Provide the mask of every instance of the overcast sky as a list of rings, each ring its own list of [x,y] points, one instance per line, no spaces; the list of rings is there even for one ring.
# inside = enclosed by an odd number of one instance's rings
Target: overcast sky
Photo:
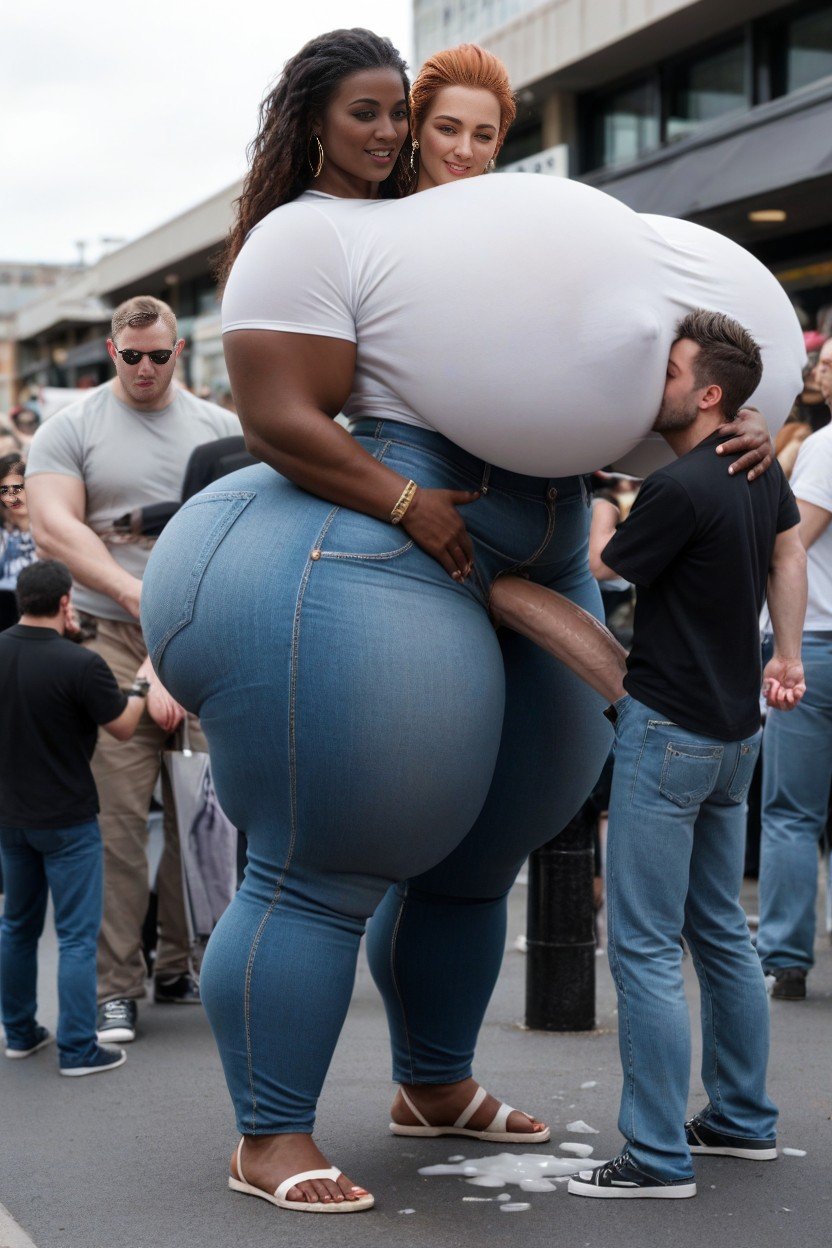
[[[207,0],[149,0],[130,6],[111,0],[32,0],[4,6],[0,49],[0,260],[75,262],[78,256],[77,239],[86,241],[88,261],[100,255],[102,236],[132,239],[225,187],[245,172],[245,148],[255,135],[259,100],[284,63],[308,38],[332,28],[361,25],[390,37],[409,62],[412,58],[410,0],[230,0],[215,17]]]

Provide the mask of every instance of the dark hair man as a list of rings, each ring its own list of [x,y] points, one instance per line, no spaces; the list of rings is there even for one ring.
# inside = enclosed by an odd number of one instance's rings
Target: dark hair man
[[[68,564],[75,582],[75,597],[91,647],[103,657],[123,684],[147,655],[138,620],[142,578],[153,541],[117,531],[114,522],[126,512],[180,497],[187,463],[194,448],[210,440],[241,433],[235,416],[174,385],[174,368],[184,346],[171,307],[154,297],[138,296],[115,308],[108,348],[116,373],[113,380],[49,419],[36,434],[28,461],[27,490],[35,539],[43,552]],[[105,858],[105,898],[98,959],[101,1039],[125,1042],[135,1039],[137,1000],[146,993],[141,933],[148,906],[147,817],[165,742],[185,714],[151,672],[147,710],[129,746],[101,738],[92,764],[101,802],[101,826]],[[165,776],[165,847],[158,873],[159,941],[155,972],[156,1001],[199,1003],[198,988],[189,973],[190,942],[183,904],[180,852]],[[206,748],[195,720],[190,734],[198,749]]]
[[[64,634],[77,630],[71,603],[71,576],[65,564],[51,560],[33,564],[21,571],[16,588],[21,620],[0,635],[0,845],[6,897],[0,928],[0,1010],[6,1034],[6,1058],[27,1058],[53,1040],[48,1031],[36,1022],[37,946],[44,924],[48,891],[52,894],[59,945],[59,1017],[57,1037],[61,1075],[80,1076],[103,1072],[124,1064],[124,1050],[98,1043],[96,1036],[96,946],[102,907],[102,848],[97,820],[98,800],[89,762],[99,726],[121,742],[132,736],[144,708],[149,662],[142,664],[126,697],[102,657],[71,642]]]
[[[765,1092],[769,1023],[765,981],[739,900],[743,869],[746,796],[760,746],[760,656],[758,616],[767,590],[775,635],[774,656],[765,669],[763,685],[769,705],[785,709],[797,705],[805,689],[799,647],[806,596],[806,559],[798,534],[798,509],[779,465],[753,482],[726,474],[713,450],[724,436],[716,432],[757,386],[761,372],[760,349],[743,327],[719,313],[696,311],[681,321],[670,355],[663,401],[655,425],[679,458],[646,479],[631,512],[601,553],[604,564],[637,585],[634,636],[621,698],[615,704],[617,742],[609,817],[607,876],[610,961],[617,988],[624,1083],[618,1124],[627,1144],[616,1159],[569,1181],[571,1194],[603,1197],[690,1197],[696,1193],[690,1153],[711,1153],[764,1160],[776,1157],[776,1109]],[[690,1065],[689,1022],[681,969],[683,936],[700,980],[703,1021],[703,1079],[710,1103],[685,1124]]]
[[[804,1000],[808,973],[814,964],[818,862],[818,845],[827,825],[832,756],[832,502],[832,425],[827,424],[807,439],[799,451],[790,483],[800,511],[800,538],[807,552],[809,594],[803,637],[803,654],[809,690],[794,716],[775,714],[768,717],[763,745],[763,765],[760,878],[759,883],[760,915],[757,948],[775,999]],[[822,344],[816,374],[823,402],[832,409],[832,338]]]

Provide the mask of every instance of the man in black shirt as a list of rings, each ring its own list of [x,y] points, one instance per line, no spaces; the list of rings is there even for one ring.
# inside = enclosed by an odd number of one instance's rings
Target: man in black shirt
[[[64,635],[77,629],[71,605],[71,576],[64,563],[43,560],[21,571],[16,589],[21,621],[0,635],[0,849],[6,892],[4,916],[0,922],[0,1011],[6,1035],[6,1058],[26,1058],[51,1042],[51,1034],[36,1022],[37,947],[44,923],[48,891],[52,893],[59,944],[59,1016],[57,1039],[61,1075],[80,1076],[111,1070],[125,1062],[124,1050],[96,1043],[96,943],[101,920],[103,860],[98,820],[98,797],[90,766],[99,726],[120,741],[130,738],[144,709],[147,686],[144,663],[126,697],[102,657],[73,643]]]
[[[767,591],[775,635],[775,654],[762,676],[767,703],[783,710],[797,705],[805,689],[799,648],[806,600],[806,558],[798,535],[799,511],[779,466],[753,481],[728,473],[715,451],[718,426],[733,416],[759,383],[762,367],[758,345],[740,325],[719,313],[697,311],[683,319],[670,355],[663,404],[655,425],[679,458],[647,479],[629,516],[602,551],[603,563],[638,587],[633,641],[623,695],[616,703],[616,754],[610,807],[607,876],[610,961],[618,993],[620,1046],[625,1078],[618,1124],[627,1144],[615,1160],[569,1181],[572,1194],[603,1197],[688,1197],[696,1194],[690,1153],[707,1153],[766,1160],[776,1157],[776,1109],[765,1092],[769,1023],[765,981],[739,901],[745,841],[745,800],[760,745],[760,655],[758,617]],[[705,1109],[685,1124],[690,1064],[689,1020],[681,970],[683,936],[700,980],[703,1040],[702,1078],[710,1101]]]

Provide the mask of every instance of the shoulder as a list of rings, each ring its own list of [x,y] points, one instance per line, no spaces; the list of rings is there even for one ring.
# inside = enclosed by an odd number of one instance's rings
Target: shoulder
[[[219,437],[242,433],[238,417],[219,405],[201,398],[184,389],[177,389],[173,399],[173,405],[178,415],[210,431]]]

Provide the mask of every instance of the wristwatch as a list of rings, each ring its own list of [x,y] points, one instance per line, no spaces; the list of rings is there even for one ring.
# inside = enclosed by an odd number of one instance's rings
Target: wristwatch
[[[143,698],[147,696],[150,686],[150,682],[146,679],[141,677],[137,677],[129,689],[124,690],[127,697],[139,697]]]

